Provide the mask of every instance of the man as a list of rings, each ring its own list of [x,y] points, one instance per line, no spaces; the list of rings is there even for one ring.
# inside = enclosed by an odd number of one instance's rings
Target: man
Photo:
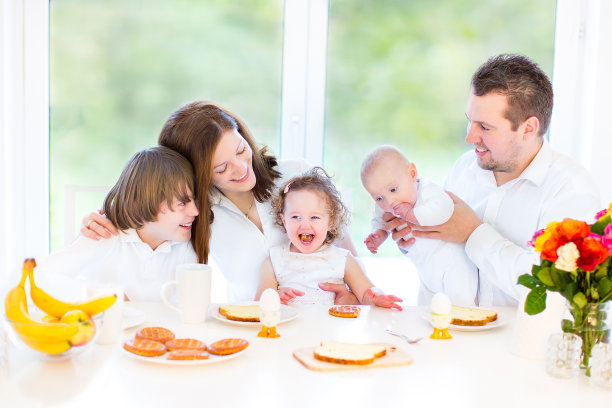
[[[480,67],[473,76],[466,114],[468,122],[466,142],[474,145],[474,149],[460,157],[450,172],[445,185],[455,204],[453,216],[446,224],[434,227],[412,227],[415,239],[435,238],[453,242],[465,243],[466,254],[477,267],[479,275],[478,301],[481,306],[497,305],[515,306],[519,298],[517,277],[531,270],[531,266],[539,261],[537,255],[527,244],[535,232],[553,221],[559,221],[567,217],[590,221],[601,207],[599,192],[588,172],[568,157],[553,151],[544,137],[549,126],[553,102],[552,86],[546,74],[532,61],[524,56],[503,54],[491,58]],[[393,237],[401,248],[408,248],[413,241],[397,241],[409,231],[394,229],[403,222],[387,214],[387,230],[394,230]]]

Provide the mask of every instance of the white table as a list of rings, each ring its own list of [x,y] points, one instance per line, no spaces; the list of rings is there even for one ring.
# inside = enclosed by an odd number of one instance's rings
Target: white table
[[[146,311],[146,325],[161,325],[205,339],[218,339],[226,337],[242,337],[251,342],[247,352],[236,358],[215,364],[186,367],[166,366],[139,361],[123,353],[120,346],[95,346],[86,353],[67,361],[51,362],[32,357],[10,347],[7,365],[0,369],[0,407],[96,407],[100,406],[135,407],[249,407],[253,406],[284,407],[301,407],[341,405],[363,407],[384,404],[400,407],[417,406],[450,407],[568,407],[607,406],[612,403],[612,392],[592,387],[585,376],[567,380],[553,378],[546,374],[542,361],[522,359],[509,353],[514,317],[514,309],[500,309],[510,321],[507,325],[492,330],[477,332],[452,332],[453,340],[433,340],[426,338],[416,345],[408,345],[402,340],[384,333],[384,328],[390,327],[412,335],[428,335],[432,329],[422,317],[423,309],[412,307],[401,312],[365,307],[358,319],[342,319],[329,316],[326,307],[313,306],[302,310],[296,319],[278,326],[279,339],[257,338],[257,329],[231,325],[209,318],[204,325],[191,326],[180,324],[174,312],[157,303],[134,303],[133,307]],[[414,364],[406,366],[336,372],[319,372],[308,370],[292,357],[293,349],[316,346],[322,340],[361,342],[387,342],[407,350],[414,357]],[[126,336],[133,335],[135,328],[125,331]]]

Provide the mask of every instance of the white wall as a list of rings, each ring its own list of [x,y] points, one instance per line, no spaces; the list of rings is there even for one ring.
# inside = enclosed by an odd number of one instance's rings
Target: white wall
[[[589,170],[594,177],[600,189],[604,207],[612,201],[612,157],[612,130],[610,126],[610,118],[612,114],[612,32],[612,0],[558,0],[557,8],[554,69],[553,67],[553,86],[555,94],[555,104],[550,133],[552,145],[558,150],[572,157]]]

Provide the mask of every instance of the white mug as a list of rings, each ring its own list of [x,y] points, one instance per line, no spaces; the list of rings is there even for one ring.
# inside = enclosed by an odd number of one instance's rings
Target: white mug
[[[117,299],[109,309],[105,310],[102,318],[100,332],[97,339],[97,344],[107,345],[116,343],[122,330],[123,311],[124,299],[124,292],[122,288],[117,286],[100,284],[92,284],[87,287],[87,294],[89,298],[100,296],[104,296],[113,294],[117,294]]]
[[[166,282],[161,289],[161,297],[164,303],[179,313],[183,322],[191,324],[204,323],[210,302],[211,282],[211,267],[205,264],[195,264],[184,264],[176,266],[176,280]],[[176,285],[176,298],[178,303],[178,307],[171,303],[167,297],[168,287]]]

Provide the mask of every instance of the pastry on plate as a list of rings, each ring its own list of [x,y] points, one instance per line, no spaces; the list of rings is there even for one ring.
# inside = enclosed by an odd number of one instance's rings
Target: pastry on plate
[[[157,341],[163,344],[175,338],[175,334],[171,331],[165,328],[161,327],[145,327],[136,332],[136,338]]]
[[[361,309],[357,306],[341,305],[337,305],[339,306],[334,306],[329,309],[329,314],[337,317],[350,318],[354,318],[358,317]]]
[[[170,340],[165,343],[167,349],[170,351],[181,349],[197,350],[201,351],[205,351],[207,347],[205,343],[199,340],[191,338],[182,338]]]
[[[249,344],[247,340],[235,338],[227,338],[229,339],[224,339],[211,343],[208,347],[208,351],[210,354],[221,355],[227,355],[236,353],[248,347]]]
[[[166,346],[159,342],[151,340],[138,338],[132,338],[125,342],[123,346],[125,350],[138,355],[147,357],[151,357],[163,355],[166,351]]]
[[[227,305],[223,306],[219,306],[219,313],[224,316],[229,320],[251,322],[259,322],[260,309],[259,305],[249,305],[245,306],[233,305]]]
[[[463,307],[452,305],[451,315],[452,319],[450,324],[462,326],[483,326],[497,319],[497,312],[491,310],[476,308]]]
[[[169,360],[203,360],[209,358],[209,353],[205,351],[201,350],[193,349],[177,349],[168,353],[167,358]]]

